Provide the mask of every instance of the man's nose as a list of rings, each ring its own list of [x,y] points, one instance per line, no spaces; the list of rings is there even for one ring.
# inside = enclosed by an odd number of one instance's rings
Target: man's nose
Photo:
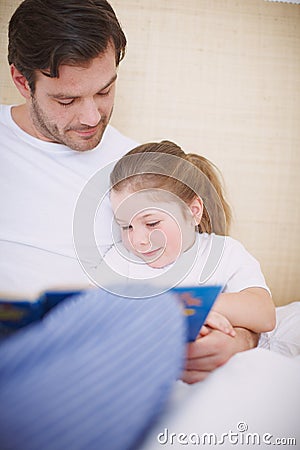
[[[86,101],[82,106],[80,114],[80,122],[83,126],[84,125],[91,127],[95,127],[98,124],[101,119],[101,115],[98,109],[97,105],[93,100],[89,101]]]

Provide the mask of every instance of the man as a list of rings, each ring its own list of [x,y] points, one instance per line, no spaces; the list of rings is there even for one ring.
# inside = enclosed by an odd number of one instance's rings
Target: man
[[[24,104],[16,106],[2,106],[0,112],[0,122],[2,141],[2,159],[1,168],[3,220],[1,228],[1,258],[0,283],[2,294],[34,298],[45,289],[81,288],[89,285],[89,280],[77,260],[72,239],[73,213],[79,194],[93,173],[120,157],[136,143],[127,138],[108,125],[113,109],[118,64],[125,52],[126,38],[108,2],[74,1],[63,2],[58,1],[27,1],[22,3],[11,19],[9,29],[9,60],[12,78],[17,88],[25,100]],[[111,215],[107,205],[100,222],[100,245],[109,245],[108,231]]]
[[[137,144],[122,135],[108,124],[113,108],[118,65],[125,53],[126,38],[110,5],[104,0],[24,0],[11,18],[9,29],[9,61],[13,81],[25,100],[25,104],[14,106],[2,106],[0,112],[0,126],[2,145],[1,180],[2,204],[0,288],[3,296],[17,297],[34,299],[42,291],[49,289],[83,288],[89,286],[91,281],[78,261],[74,248],[72,233],[74,211],[78,198],[91,176],[117,159]],[[238,329],[236,338],[232,338],[214,330],[203,338],[190,345],[183,380],[192,383],[202,380],[219,365],[224,364],[234,353],[256,346],[257,337],[246,330]],[[102,249],[111,245],[110,236],[111,212],[104,201],[97,227],[97,242]]]
[[[126,40],[112,9],[105,0],[26,0],[18,8],[9,23],[9,60],[13,82],[26,101],[23,105],[0,107],[1,153],[1,263],[0,272],[1,296],[34,300],[45,289],[81,289],[89,285],[90,281],[77,260],[72,240],[72,218],[78,196],[92,174],[120,156],[136,144],[108,125],[112,112],[118,63],[124,55]],[[98,448],[123,450],[136,445],[161,409],[174,382],[181,372],[184,347],[183,321],[176,301],[168,296],[140,301],[113,296],[102,290],[95,289],[87,294],[70,298],[51,311],[45,318],[4,339],[0,347],[0,448],[22,450],[72,448],[83,450]],[[111,213],[105,209],[101,217],[101,239],[106,245]]]

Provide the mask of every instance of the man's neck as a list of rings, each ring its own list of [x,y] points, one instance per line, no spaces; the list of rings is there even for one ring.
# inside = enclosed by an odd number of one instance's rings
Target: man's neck
[[[41,139],[32,123],[29,110],[26,104],[19,104],[21,105],[13,106],[11,110],[11,115],[14,122],[25,132],[33,137]]]

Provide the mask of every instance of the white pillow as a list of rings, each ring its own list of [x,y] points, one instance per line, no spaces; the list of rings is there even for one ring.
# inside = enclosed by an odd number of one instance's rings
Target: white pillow
[[[262,333],[259,342],[258,347],[264,348],[291,357],[300,357],[300,301],[298,301],[276,308],[276,326],[274,330],[266,333]]]

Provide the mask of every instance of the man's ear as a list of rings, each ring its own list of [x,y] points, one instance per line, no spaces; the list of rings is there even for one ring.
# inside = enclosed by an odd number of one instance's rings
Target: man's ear
[[[20,93],[25,99],[29,99],[31,96],[31,91],[27,80],[24,75],[22,75],[20,71],[12,64],[10,67],[11,76],[14,83],[16,87]]]
[[[203,202],[201,198],[196,196],[194,198],[189,205],[189,207],[197,225],[199,225],[200,222],[203,214]]]

